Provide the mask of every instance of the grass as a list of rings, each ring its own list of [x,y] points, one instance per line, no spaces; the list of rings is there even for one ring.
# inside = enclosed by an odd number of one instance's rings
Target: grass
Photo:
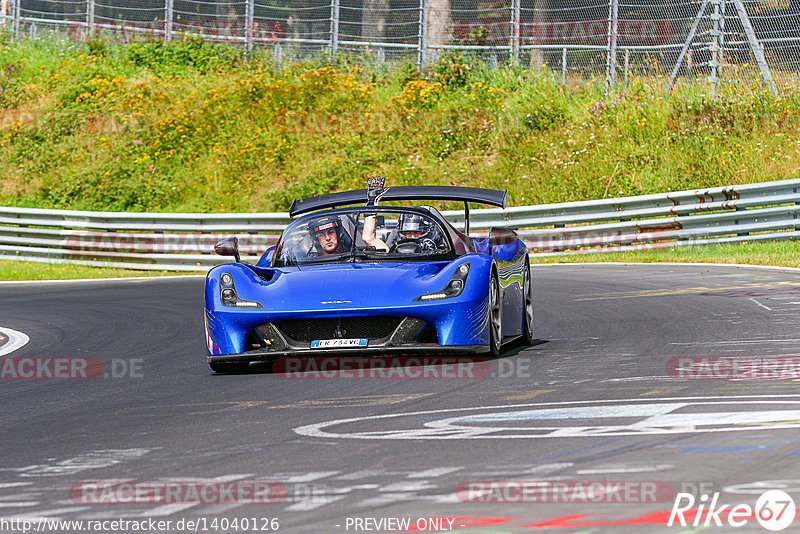
[[[699,246],[688,246],[627,252],[594,254],[581,254],[553,257],[531,257],[531,262],[536,264],[563,263],[615,262],[638,263],[656,263],[660,262],[742,264],[779,266],[800,268],[800,242],[787,240],[775,242],[723,244]]]
[[[260,50],[245,61],[240,51],[187,38],[170,44],[143,42],[122,46],[93,41],[82,43],[41,41],[0,44],[0,204],[97,210],[187,212],[285,211],[294,198],[362,187],[364,179],[380,173],[392,184],[453,184],[508,189],[510,206],[614,197],[789,178],[800,175],[800,97],[792,87],[780,88],[785,95],[777,99],[749,84],[718,87],[715,96],[706,84],[685,85],[665,95],[663,79],[635,80],[607,95],[602,80],[575,81],[564,87],[546,71],[505,67],[491,70],[482,60],[447,54],[423,74],[407,64],[377,66],[360,64],[349,58],[316,57],[302,62],[277,64],[268,50]]]
[[[168,271],[134,270],[73,265],[32,262],[6,261],[0,261],[0,280],[5,281],[58,280],[133,277],[149,277],[185,274],[198,274],[191,273]]]

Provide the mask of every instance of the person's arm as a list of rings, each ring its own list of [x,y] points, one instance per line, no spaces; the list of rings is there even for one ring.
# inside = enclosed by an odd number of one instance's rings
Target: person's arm
[[[386,252],[390,251],[388,245],[375,235],[376,219],[376,215],[369,215],[365,217],[362,234],[362,239],[367,246],[375,247],[376,250],[381,250]]]

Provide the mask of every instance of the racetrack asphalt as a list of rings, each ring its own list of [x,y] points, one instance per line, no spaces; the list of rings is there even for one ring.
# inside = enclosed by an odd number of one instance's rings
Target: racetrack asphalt
[[[434,525],[471,532],[691,532],[696,515],[686,510],[687,527],[665,525],[679,491],[693,496],[696,505],[731,505],[705,528],[710,531],[767,532],[752,516],[735,530],[726,522],[732,505],[755,506],[763,491],[779,488],[800,499],[800,353],[800,271],[739,266],[582,264],[533,266],[536,345],[508,349],[501,358],[474,366],[460,378],[442,378],[443,368],[408,377],[360,378],[278,374],[262,363],[244,375],[214,375],[206,364],[202,311],[203,277],[0,285],[0,327],[27,334],[29,342],[3,358],[0,367],[0,520],[172,520],[170,532],[186,532],[186,520],[203,521],[208,532],[266,532],[277,517],[280,532],[392,532],[406,520],[423,530]],[[186,491],[234,482],[241,494],[188,498]],[[266,487],[269,503],[251,503],[247,491]],[[169,500],[152,495],[169,484],[182,486]]]

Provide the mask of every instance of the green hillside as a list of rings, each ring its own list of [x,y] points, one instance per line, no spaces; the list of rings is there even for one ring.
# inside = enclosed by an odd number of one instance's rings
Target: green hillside
[[[629,195],[797,177],[800,166],[800,99],[794,91],[780,99],[739,86],[718,89],[715,97],[705,84],[686,85],[666,96],[663,80],[636,80],[607,97],[602,80],[573,81],[565,87],[542,72],[505,68],[491,70],[478,61],[447,55],[421,76],[411,65],[367,66],[341,59],[275,63],[268,50],[244,58],[240,51],[189,38],[167,45],[152,41],[116,47],[96,41],[85,43],[24,42],[0,44],[0,202],[7,205],[108,210],[190,211],[284,211],[294,197],[362,187],[364,178],[381,173],[392,184],[455,184],[508,189],[511,206]]]

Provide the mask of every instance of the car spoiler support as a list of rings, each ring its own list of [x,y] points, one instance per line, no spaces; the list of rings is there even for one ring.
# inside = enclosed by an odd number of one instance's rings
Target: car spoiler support
[[[430,200],[455,201],[463,201],[465,206],[465,233],[469,233],[469,202],[473,202],[505,208],[507,204],[507,194],[505,190],[496,190],[480,188],[449,186],[400,186],[389,188],[381,197],[381,201]],[[353,204],[366,204],[367,196],[367,189],[363,189],[316,196],[303,199],[296,199],[292,204],[288,214],[293,217],[316,210],[324,209]]]

